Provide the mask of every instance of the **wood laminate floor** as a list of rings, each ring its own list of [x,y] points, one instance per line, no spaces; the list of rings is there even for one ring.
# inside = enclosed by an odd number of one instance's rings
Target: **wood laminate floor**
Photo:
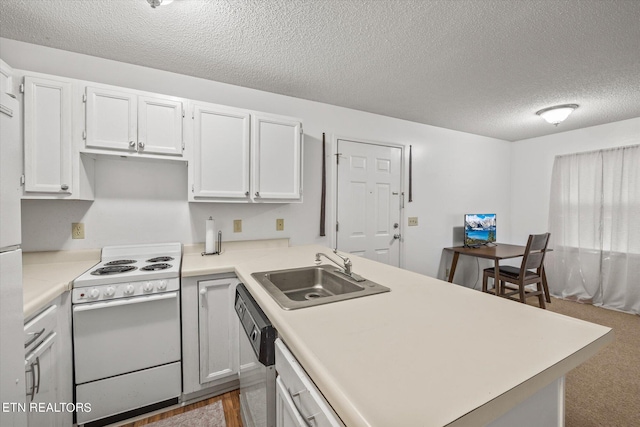
[[[240,414],[239,389],[224,394],[182,407],[151,416],[147,418],[123,425],[120,427],[139,427],[144,426],[150,423],[162,420],[188,411],[194,409],[214,403],[217,401],[222,400],[226,424],[227,427],[243,427]]]

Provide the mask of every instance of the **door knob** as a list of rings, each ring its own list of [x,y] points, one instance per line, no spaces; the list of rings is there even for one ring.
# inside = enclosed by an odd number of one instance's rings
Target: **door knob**
[[[396,240],[401,238],[401,235],[399,234],[394,234],[393,238],[396,239]]]

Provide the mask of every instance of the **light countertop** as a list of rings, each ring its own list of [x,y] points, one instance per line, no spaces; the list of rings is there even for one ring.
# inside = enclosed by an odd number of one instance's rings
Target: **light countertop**
[[[78,251],[23,252],[23,311],[25,319],[34,314],[64,292],[70,289],[72,281],[100,261],[100,250],[84,250]]]
[[[184,254],[182,269],[183,276],[195,276],[235,271],[275,326],[279,334],[340,417],[347,426],[470,426],[485,425],[586,360],[614,338],[611,329],[486,294],[449,283],[354,256],[352,260],[354,272],[390,288],[391,292],[290,311],[283,310],[250,275],[255,272],[313,265],[315,252],[331,253],[328,248],[310,245],[298,247],[272,247],[225,253],[219,256],[202,257],[198,254]]]
[[[100,261],[101,249],[90,249],[88,250],[27,252],[23,252],[23,312],[25,319],[34,314],[64,292],[71,289],[72,281],[95,265]],[[288,247],[289,243],[287,238],[256,241],[223,242],[224,256],[199,256],[203,249],[202,245],[187,245],[183,247],[184,255],[193,255],[194,260],[201,258],[201,265],[211,270],[213,265],[220,266],[215,272],[233,272],[235,264],[246,257],[246,255],[237,255],[250,249],[260,251],[271,248]],[[199,275],[200,271],[197,262],[191,262],[193,275]]]

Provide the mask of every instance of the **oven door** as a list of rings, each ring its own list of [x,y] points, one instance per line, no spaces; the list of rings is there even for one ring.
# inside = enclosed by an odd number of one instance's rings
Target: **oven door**
[[[179,361],[180,357],[180,337],[179,292],[174,292],[77,305],[73,307],[73,329],[75,374],[76,384],[79,384]]]
[[[240,389],[240,402],[242,422],[244,427],[275,427],[275,365],[267,367],[260,362],[243,327],[240,327],[239,337],[240,345],[240,369],[239,373]]]

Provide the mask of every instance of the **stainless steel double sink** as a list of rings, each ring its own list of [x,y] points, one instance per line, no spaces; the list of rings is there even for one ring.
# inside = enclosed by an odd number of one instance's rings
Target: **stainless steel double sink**
[[[290,310],[329,303],[391,291],[390,289],[371,281],[358,277],[357,281],[332,265],[315,266],[273,271],[257,272],[252,275],[284,310]]]

